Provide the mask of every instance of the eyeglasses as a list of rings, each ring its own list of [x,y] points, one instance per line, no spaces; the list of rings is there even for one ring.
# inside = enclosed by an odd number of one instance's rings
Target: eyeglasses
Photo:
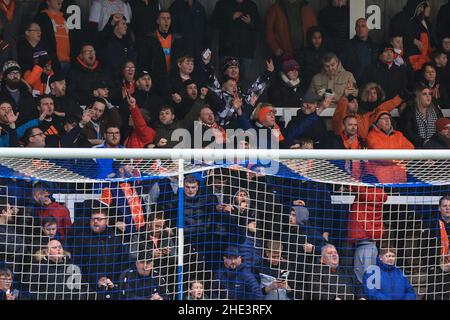
[[[29,138],[37,136],[41,136],[44,135],[44,136],[46,135],[42,132],[29,136]]]
[[[120,132],[106,132],[107,135],[116,136],[120,136]]]

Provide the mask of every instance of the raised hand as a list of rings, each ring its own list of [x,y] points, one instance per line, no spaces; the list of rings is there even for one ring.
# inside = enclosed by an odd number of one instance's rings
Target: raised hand
[[[48,114],[48,111],[45,109],[41,114],[39,118],[40,122],[41,121],[45,120]]]
[[[242,110],[243,102],[242,98],[236,97],[237,98],[233,99],[233,107],[236,111],[238,115],[240,115],[242,114]]]
[[[134,108],[136,107],[136,99],[130,95],[127,95],[127,100],[129,107],[133,109]]]
[[[11,112],[6,115],[8,124],[9,124],[11,128],[11,126],[12,124],[15,128],[15,123],[17,120],[19,116],[19,112],[16,114],[13,113],[15,112]]]
[[[209,89],[205,87],[202,87],[200,90],[200,97],[201,99],[205,99],[209,91]]]
[[[93,111],[90,109],[83,111],[83,113],[82,118],[80,122],[83,125],[85,125],[91,121],[93,115]]]

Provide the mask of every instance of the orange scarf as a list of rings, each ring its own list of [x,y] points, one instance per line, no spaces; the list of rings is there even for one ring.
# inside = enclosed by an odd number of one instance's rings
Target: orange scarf
[[[424,48],[419,55],[410,56],[409,60],[414,71],[418,71],[422,69],[423,65],[429,62],[431,62],[430,56],[431,52],[430,41],[429,37],[427,33],[423,32],[420,37],[420,41],[424,44]]]
[[[442,256],[447,256],[449,251],[449,240],[447,232],[445,227],[445,223],[441,220],[439,221],[440,227],[440,233],[442,248],[441,250]]]
[[[14,0],[10,0],[10,2],[7,6],[4,1],[5,0],[1,0],[0,3],[0,9],[6,17],[9,22],[12,22],[13,18],[14,18],[15,4]]]
[[[345,149],[350,150],[357,150],[361,149],[361,147],[359,143],[359,139],[357,137],[352,143],[352,144],[349,143],[349,139],[343,130],[340,135],[343,141]]]
[[[138,229],[139,229],[145,225],[145,221],[143,213],[142,207],[139,196],[134,188],[128,183],[121,183],[120,186],[125,195],[125,197],[127,200],[132,216],[134,222],[137,228]]]
[[[76,59],[79,64],[85,68],[90,70],[94,70],[98,67],[99,63],[99,61],[97,60],[95,61],[93,66],[89,66],[82,61],[81,56],[78,56]]]

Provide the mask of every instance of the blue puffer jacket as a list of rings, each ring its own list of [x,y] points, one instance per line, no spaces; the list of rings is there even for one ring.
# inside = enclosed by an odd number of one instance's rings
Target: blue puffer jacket
[[[363,278],[364,292],[367,296],[369,300],[416,300],[416,295],[408,279],[404,275],[402,271],[397,267],[385,264],[377,256],[377,266],[371,266],[380,268],[374,272],[370,269],[365,273]],[[378,271],[380,276],[380,289],[376,288],[376,281],[375,281]]]

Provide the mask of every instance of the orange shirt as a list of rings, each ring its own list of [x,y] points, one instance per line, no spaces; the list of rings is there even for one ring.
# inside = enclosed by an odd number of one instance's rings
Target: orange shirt
[[[47,10],[43,10],[49,17],[52,22],[55,34],[56,44],[56,49],[57,57],[60,62],[70,62],[70,47],[69,32],[66,23],[65,19],[62,12],[54,13]]]

